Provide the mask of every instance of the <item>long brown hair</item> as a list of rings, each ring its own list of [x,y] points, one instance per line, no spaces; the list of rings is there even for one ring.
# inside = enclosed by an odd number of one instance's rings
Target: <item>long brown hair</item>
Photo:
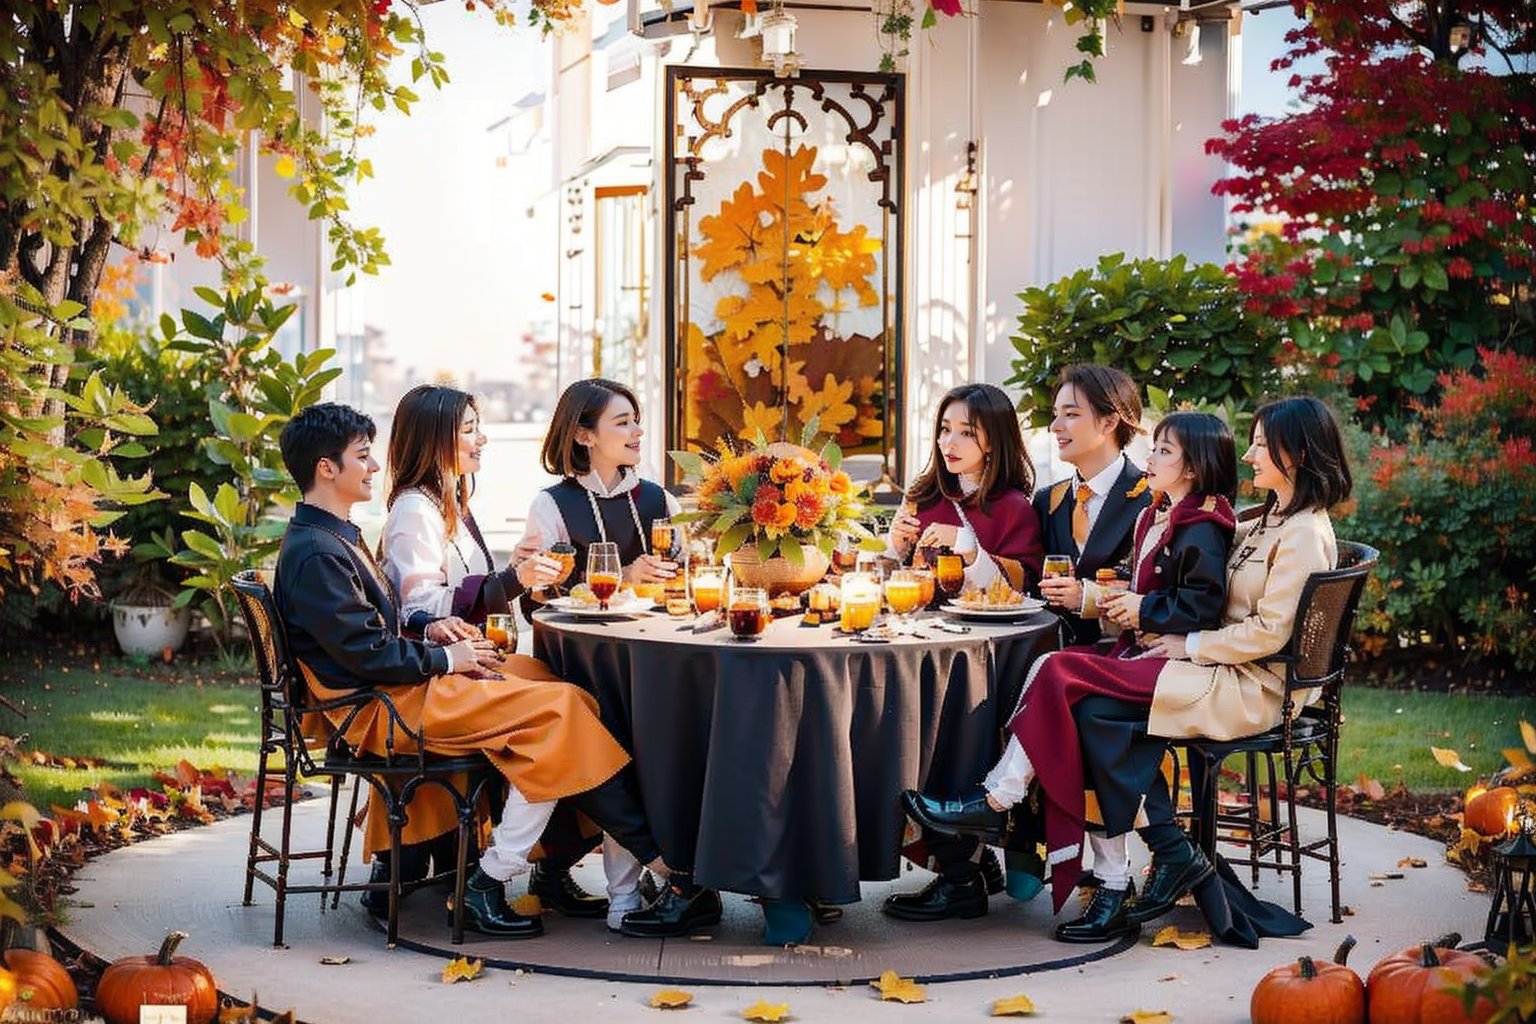
[[[449,386],[423,384],[411,389],[398,403],[390,433],[388,456],[389,491],[386,505],[391,508],[401,491],[413,488],[420,489],[435,501],[443,513],[447,535],[452,538],[465,511],[471,491],[471,480],[458,472],[459,432],[466,409],[479,410],[473,396],[466,392]]]
[[[1028,497],[1033,491],[1034,470],[1023,439],[1014,405],[1002,389],[986,383],[971,383],[952,388],[940,401],[935,416],[932,448],[928,465],[908,488],[907,498],[920,508],[946,497],[964,504],[974,501],[985,511],[987,502],[1010,490],[1020,490]],[[963,495],[958,475],[950,472],[944,464],[938,441],[945,411],[950,404],[958,401],[965,405],[968,420],[991,448],[981,470],[979,487],[971,497]]]
[[[591,472],[590,450],[577,442],[577,432],[581,429],[595,431],[602,415],[614,397],[621,396],[629,400],[638,419],[641,407],[633,391],[625,385],[605,378],[593,377],[574,382],[565,389],[558,400],[541,452],[541,463],[547,473],[564,477],[579,477]]]

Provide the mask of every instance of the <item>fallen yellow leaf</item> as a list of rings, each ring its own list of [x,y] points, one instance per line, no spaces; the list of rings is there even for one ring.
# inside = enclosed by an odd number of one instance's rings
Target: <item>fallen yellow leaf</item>
[[[1435,760],[1442,766],[1454,769],[1461,772],[1470,772],[1471,768],[1462,761],[1458,752],[1450,749],[1431,746],[1430,750]]]
[[[1536,726],[1522,719],[1519,724],[1522,738],[1527,750],[1532,754],[1536,754]]]
[[[673,1009],[685,1007],[692,1001],[692,994],[681,990],[669,989],[657,992],[650,998],[650,1006],[659,1009]]]
[[[881,1001],[899,1001],[906,1004],[926,1002],[925,989],[911,980],[904,980],[901,984],[881,991]]]
[[[742,1011],[742,1019],[754,1021],[777,1022],[786,1019],[789,1015],[789,1003],[770,1004],[763,1000],[759,1001]]]
[[[478,959],[471,961],[466,957],[461,957],[447,963],[442,970],[442,982],[446,984],[454,983],[461,980],[468,981],[476,979],[483,974],[483,960]]]
[[[914,979],[903,979],[895,971],[887,970],[882,973],[879,978],[870,982],[871,987],[875,988],[882,993],[905,984],[912,984]]]
[[[1176,925],[1168,925],[1157,932],[1152,942],[1153,947],[1171,945],[1183,950],[1193,950],[1208,947],[1212,944],[1211,934],[1201,931],[1182,932]]]
[[[527,893],[513,900],[510,905],[514,911],[520,915],[528,917],[538,917],[542,912],[542,905],[539,897],[533,894]]]
[[[1022,1015],[1031,1015],[1035,1013],[1036,1009],[1032,1002],[1025,994],[1015,996],[997,1000],[992,1004],[991,1016]]]
[[[1130,1014],[1120,1017],[1120,1024],[1169,1024],[1174,1018],[1172,1014],[1167,1011],[1151,1011],[1138,1009]]]

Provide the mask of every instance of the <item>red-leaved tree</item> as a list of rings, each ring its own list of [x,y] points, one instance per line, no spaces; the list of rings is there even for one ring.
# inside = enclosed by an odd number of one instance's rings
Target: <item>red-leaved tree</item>
[[[1307,21],[1288,35],[1289,52],[1273,65],[1278,72],[1321,58],[1322,70],[1290,79],[1301,99],[1300,110],[1278,117],[1249,116],[1223,123],[1224,135],[1206,143],[1236,170],[1214,188],[1234,200],[1234,212],[1271,227],[1250,234],[1232,268],[1253,309],[1285,320],[1299,356],[1350,387],[1364,416],[1389,420],[1411,399],[1434,390],[1438,374],[1474,365],[1478,346],[1532,349],[1531,288],[1536,232],[1532,197],[1536,171],[1536,12],[1526,0],[1391,2],[1387,0],[1295,0],[1296,14]]]

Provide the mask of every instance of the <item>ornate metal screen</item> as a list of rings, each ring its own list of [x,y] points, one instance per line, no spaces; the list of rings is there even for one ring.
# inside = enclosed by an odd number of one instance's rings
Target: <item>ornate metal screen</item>
[[[668,79],[667,279],[668,317],[669,448],[712,448],[722,437],[798,441],[807,423],[836,439],[861,477],[901,479],[902,105],[898,76],[806,71],[798,78],[777,79],[768,71],[672,67]]]

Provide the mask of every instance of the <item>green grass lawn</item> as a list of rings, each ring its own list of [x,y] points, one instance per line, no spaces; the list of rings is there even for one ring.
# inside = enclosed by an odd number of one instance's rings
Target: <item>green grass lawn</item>
[[[152,773],[185,759],[202,769],[221,767],[254,773],[259,723],[259,694],[254,684],[206,678],[219,673],[194,665],[176,670],[174,679],[140,677],[165,675],[160,666],[150,669],[121,659],[59,667],[31,658],[0,666],[0,694],[28,712],[26,721],[0,706],[0,732],[29,735],[24,749],[71,757],[88,756],[106,759],[107,767],[66,769],[26,764],[12,766],[36,806],[72,805],[82,788],[104,780],[122,788],[148,784]],[[1351,783],[1363,773],[1390,788],[1400,780],[1412,791],[1453,790],[1503,765],[1502,749],[1520,745],[1519,718],[1536,721],[1536,702],[1520,698],[1380,690],[1346,685],[1340,780]],[[1455,749],[1474,771],[1466,775],[1437,765],[1430,752],[1431,746]]]
[[[199,680],[192,669],[171,680],[136,678],[137,666],[118,660],[43,669],[34,664],[10,664],[0,674],[0,694],[27,713],[25,719],[0,706],[0,733],[29,736],[23,751],[41,751],[61,757],[91,756],[107,760],[105,767],[66,769],[25,763],[11,766],[33,803],[45,812],[50,803],[72,807],[82,788],[105,781],[122,788],[149,785],[151,774],[185,759],[201,769],[228,768],[253,776],[256,766],[259,731],[259,691],[253,683]]]

